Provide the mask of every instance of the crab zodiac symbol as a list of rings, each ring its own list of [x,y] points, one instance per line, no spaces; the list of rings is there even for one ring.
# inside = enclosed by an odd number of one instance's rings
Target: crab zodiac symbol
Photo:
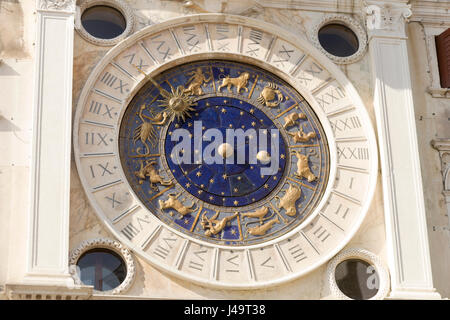
[[[265,86],[257,100],[261,104],[271,108],[274,108],[280,105],[280,103],[284,101],[284,97],[282,93],[278,88],[276,84],[271,82],[266,86]],[[273,101],[276,97],[278,101]]]

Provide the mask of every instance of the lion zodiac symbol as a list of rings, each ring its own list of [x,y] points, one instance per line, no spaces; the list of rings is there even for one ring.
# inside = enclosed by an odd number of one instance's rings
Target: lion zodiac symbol
[[[250,74],[247,72],[243,72],[240,76],[235,78],[232,78],[228,75],[222,79],[222,83],[218,88],[219,93],[223,87],[227,87],[229,93],[233,93],[231,89],[234,85],[237,89],[237,93],[240,94],[240,92],[243,88],[247,93],[249,91],[247,87],[249,78],[250,78]]]

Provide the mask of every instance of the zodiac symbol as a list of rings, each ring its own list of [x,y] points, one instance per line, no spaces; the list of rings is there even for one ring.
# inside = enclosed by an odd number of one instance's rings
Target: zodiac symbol
[[[280,198],[277,196],[275,197],[280,200],[278,206],[279,209],[285,209],[288,216],[295,216],[296,212],[296,208],[295,205],[296,201],[300,198],[301,194],[301,189],[296,187],[289,183],[289,187],[286,192],[284,196]]]
[[[264,223],[263,222],[263,217],[268,213],[268,209],[267,207],[263,207],[255,211],[241,214],[242,217],[245,218],[257,218],[260,220],[260,224]]]
[[[278,217],[275,217],[275,218],[271,220],[266,223],[255,227],[249,228],[247,228],[247,233],[256,236],[260,236],[265,235],[270,228],[276,223],[279,223],[279,221]]]
[[[304,133],[303,128],[301,125],[299,131],[294,133],[288,132],[286,133],[292,137],[293,137],[294,142],[306,142],[316,137],[316,133],[313,131],[312,131],[308,133]]]
[[[265,106],[273,108],[279,106],[279,105],[282,101],[283,103],[284,97],[282,93],[278,88],[278,86],[274,83],[269,83],[267,84],[269,85],[265,86],[257,100],[260,103]],[[277,98],[277,102],[269,102],[275,99],[276,98]]]
[[[292,113],[284,117],[284,122],[285,122],[283,126],[286,129],[291,126],[295,125],[296,121],[300,119],[306,119],[306,115],[303,113]]]
[[[229,93],[232,93],[232,89],[231,91],[232,86],[236,86],[237,90],[237,93],[240,94],[241,89],[244,89],[246,93],[247,91],[248,93],[247,83],[248,85],[248,79],[250,78],[250,74],[247,72],[243,72],[239,77],[235,78],[230,78],[230,76],[229,75],[224,78],[223,77],[222,83],[218,88],[219,93],[223,87],[227,87]]]
[[[226,217],[220,220],[217,220],[219,213],[218,211],[213,217],[209,218],[205,215],[207,214],[205,212],[202,217],[201,222],[202,227],[206,230],[205,233],[206,236],[210,237],[219,233],[225,228],[229,221],[230,221],[236,217],[237,217],[238,214],[237,211],[234,215]]]
[[[146,161],[147,162],[145,166],[144,167],[144,162],[142,159],[141,161],[140,168],[139,170],[134,172],[135,175],[140,179],[139,183],[142,184],[146,179],[148,176],[150,179],[150,186],[154,191],[158,191],[158,189],[156,185],[158,183],[164,186],[167,186],[172,185],[172,181],[166,181],[160,176],[158,171],[154,168],[154,165],[158,163],[155,161]]]
[[[148,119],[152,121],[154,119],[142,114],[142,111],[147,107],[144,105],[142,105],[139,112],[139,116],[142,122],[134,131],[133,141],[135,144],[138,139],[145,147],[147,151],[145,154],[140,153],[141,148],[137,148],[136,152],[141,155],[149,155],[150,153],[150,149],[146,141],[150,141],[153,147],[154,147],[156,143],[157,135],[152,123],[145,120],[144,118]]]
[[[189,73],[187,75],[192,77],[185,83],[190,85],[183,91],[186,93],[199,96],[204,94],[203,90],[202,89],[202,85],[206,87],[206,83],[210,82],[212,78],[213,77],[206,78],[202,71],[200,67],[196,69],[196,70]]]
[[[293,155],[294,153],[298,159],[297,164],[297,172],[295,173],[296,177],[301,178],[306,178],[310,183],[318,178],[310,171],[308,160],[309,156],[308,155],[304,155],[297,151],[293,151]]]
[[[164,201],[162,200],[158,200],[159,206],[161,210],[168,209],[173,209],[175,210],[183,217],[188,214],[193,212],[195,210],[191,209],[194,207],[195,203],[193,203],[188,207],[184,205],[177,198],[181,195],[179,194],[169,194],[169,199]]]

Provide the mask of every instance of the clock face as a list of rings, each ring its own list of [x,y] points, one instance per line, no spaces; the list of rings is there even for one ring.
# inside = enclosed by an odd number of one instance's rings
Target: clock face
[[[142,30],[111,49],[93,70],[80,96],[74,122],[74,153],[80,179],[93,208],[109,231],[135,253],[156,267],[172,275],[210,287],[245,289],[281,284],[305,274],[326,262],[347,244],[359,227],[370,205],[377,179],[377,149],[371,123],[363,104],[356,91],[340,70],[310,44],[275,26],[246,18],[244,26],[240,17],[221,15],[198,15],[171,20]]]
[[[175,67],[160,74],[154,80],[160,87],[150,81],[139,90],[129,105],[121,122],[119,148],[122,167],[129,183],[134,192],[147,209],[164,223],[194,238],[213,243],[234,246],[254,244],[269,240],[284,234],[297,226],[313,211],[324,192],[329,173],[329,149],[324,131],[316,115],[305,99],[289,85],[271,73],[250,65],[228,61],[206,60]],[[191,105],[184,118],[177,118],[175,113],[169,116],[170,108],[166,104],[160,88],[168,92],[180,85]],[[246,76],[240,91],[232,84],[229,89],[223,85]]]

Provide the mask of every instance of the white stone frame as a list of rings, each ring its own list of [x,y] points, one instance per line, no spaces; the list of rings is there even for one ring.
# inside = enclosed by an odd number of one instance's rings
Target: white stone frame
[[[278,285],[291,281],[310,272],[326,262],[343,248],[351,239],[361,224],[370,206],[375,189],[378,169],[377,146],[371,122],[360,98],[356,90],[338,67],[322,54],[308,42],[279,27],[254,19],[246,18],[245,22],[246,26],[260,29],[272,36],[276,35],[280,39],[298,47],[300,52],[306,52],[320,65],[332,75],[354,104],[363,124],[364,132],[369,142],[368,147],[370,155],[369,164],[370,168],[368,182],[367,193],[355,219],[350,230],[344,235],[342,240],[327,253],[320,256],[320,260],[315,261],[305,268],[295,272],[289,271],[280,278],[256,282],[254,267],[249,268],[251,279],[239,283],[221,282],[217,280],[217,272],[211,272],[211,278],[205,279],[191,274],[183,273],[180,269],[186,249],[191,243],[205,245],[206,248],[213,250],[215,258],[221,250],[230,249],[222,245],[211,245],[207,243],[182,234],[178,231],[162,225],[157,218],[150,217],[154,227],[145,243],[150,243],[160,235],[163,230],[167,230],[176,236],[181,236],[184,243],[179,251],[179,258],[174,265],[166,265],[143,251],[142,247],[125,238],[121,240],[138,255],[144,258],[157,268],[177,277],[205,286],[225,289],[248,290],[254,288],[261,288]],[[199,14],[170,20],[148,27],[133,35],[110,50],[97,65],[87,81],[78,101],[74,125],[74,140],[75,159],[79,173],[83,172],[79,157],[80,153],[78,132],[84,105],[98,76],[117,54],[129,46],[151,34],[188,24],[201,23],[219,23],[239,24],[243,23],[242,17],[222,14]],[[325,116],[318,102],[311,91],[299,83],[287,70],[283,70],[271,65],[265,60],[259,60],[242,54],[213,51],[209,46],[209,51],[192,54],[183,54],[179,57],[153,67],[147,75],[152,76],[179,64],[197,60],[216,58],[230,60],[243,61],[263,68],[273,73],[289,83],[308,100],[321,120],[320,115]],[[312,223],[315,218],[319,216],[319,208],[325,205],[326,200],[331,193],[334,184],[330,184],[323,198],[313,214],[303,222],[298,228],[276,239],[257,245],[240,247],[235,250],[240,250],[250,258],[250,250],[276,246],[277,242],[284,241],[302,228]],[[123,238],[107,218],[88,187],[88,181],[84,175],[80,174],[80,178],[84,186],[88,197],[97,214],[111,232],[117,236]],[[121,105],[127,105],[134,95],[146,82],[140,74],[134,86]],[[332,159],[332,164],[337,157],[336,144],[329,140]],[[337,162],[330,174],[330,182],[336,176]],[[322,122],[325,130],[332,131],[328,120]],[[288,265],[283,261],[279,268],[289,269]],[[124,177],[123,170],[119,168],[119,177]],[[117,153],[118,144],[114,143],[114,154]],[[268,58],[273,54],[269,51]],[[319,87],[317,92],[323,88]]]
[[[328,263],[327,272],[327,278],[329,287],[333,296],[338,299],[343,300],[353,300],[353,299],[344,294],[339,288],[336,282],[335,273],[336,267],[343,261],[351,259],[359,259],[368,263],[374,267],[379,277],[379,283],[380,285],[377,294],[368,300],[382,300],[387,296],[390,286],[390,281],[389,274],[381,259],[376,255],[364,249],[358,248],[351,248],[343,251],[336,256]]]
[[[322,17],[313,27],[308,33],[308,37],[315,47],[317,48],[329,58],[333,61],[338,64],[350,64],[356,62],[361,59],[364,55],[367,49],[367,43],[368,45],[367,36],[365,30],[359,22],[355,19],[347,15],[341,14],[327,14]],[[320,43],[318,36],[319,31],[323,26],[334,23],[344,25],[352,30],[358,38],[359,46],[358,50],[353,55],[346,57],[339,57],[332,54],[325,50]]]
[[[106,295],[114,295],[126,292],[132,285],[136,275],[136,271],[134,259],[129,250],[119,242],[111,239],[103,238],[95,238],[97,239],[86,240],[81,243],[78,247],[71,252],[69,260],[69,269],[76,285],[84,285],[79,277],[77,270],[78,270],[77,263],[80,257],[89,250],[101,248],[110,250],[118,254],[124,261],[126,265],[126,276],[123,282],[117,287],[108,291],[101,291],[93,290],[94,293]]]
[[[96,45],[103,46],[112,46],[123,40],[133,32],[135,22],[135,18],[134,13],[132,9],[125,1],[121,0],[85,0],[78,6],[75,18],[75,28],[78,32],[82,38],[91,43]],[[120,11],[123,15],[125,19],[126,23],[126,27],[123,33],[116,37],[111,39],[103,39],[95,37],[85,30],[81,22],[81,17],[84,11],[89,8],[94,6],[98,6],[101,5],[108,6]]]

